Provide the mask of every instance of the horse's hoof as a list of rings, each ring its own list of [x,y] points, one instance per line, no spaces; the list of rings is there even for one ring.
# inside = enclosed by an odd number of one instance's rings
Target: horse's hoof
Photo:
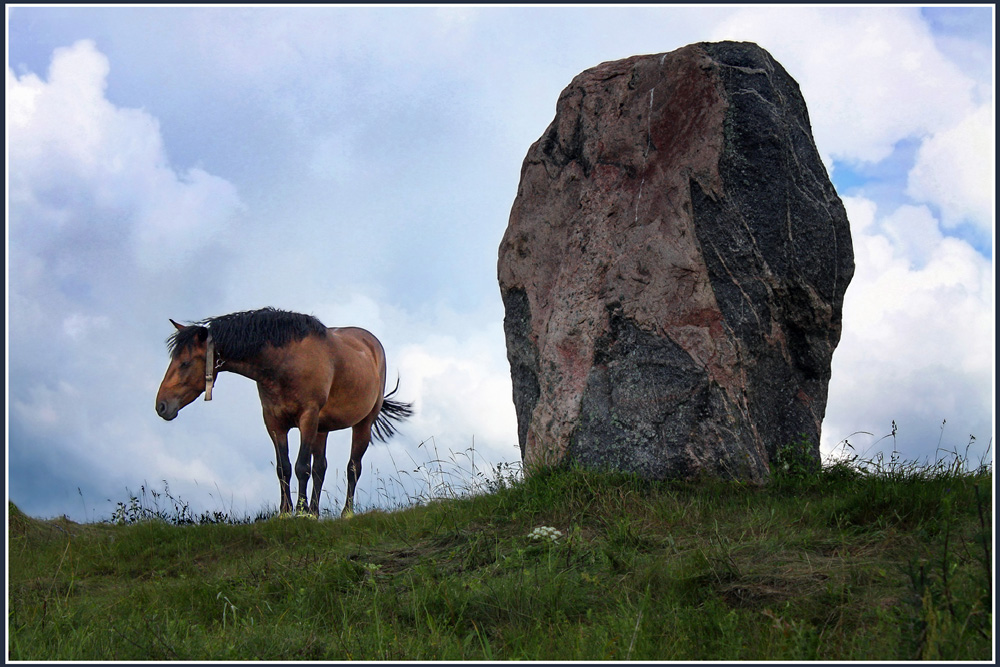
[[[290,519],[295,517],[295,514],[294,514],[290,511],[286,512],[282,512],[276,515],[278,519]]]
[[[341,515],[341,518],[345,519],[349,519],[353,517],[354,515],[354,511],[350,509],[344,509]]]

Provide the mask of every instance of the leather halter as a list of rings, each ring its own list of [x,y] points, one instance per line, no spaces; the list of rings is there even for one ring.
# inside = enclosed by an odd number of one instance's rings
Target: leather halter
[[[214,342],[210,332],[207,338],[205,376],[205,401],[212,401],[212,392],[214,380],[215,363],[214,356]]]

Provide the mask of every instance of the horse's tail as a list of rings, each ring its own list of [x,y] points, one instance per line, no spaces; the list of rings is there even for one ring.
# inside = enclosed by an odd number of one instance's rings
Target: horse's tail
[[[398,391],[399,380],[398,377],[396,387],[383,398],[383,403],[372,429],[374,439],[384,443],[396,433],[396,426],[392,423],[402,421],[413,415],[412,403],[407,403],[390,399]]]

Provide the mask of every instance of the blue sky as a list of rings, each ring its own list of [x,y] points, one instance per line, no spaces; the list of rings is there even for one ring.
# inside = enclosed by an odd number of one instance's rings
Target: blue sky
[[[223,375],[211,403],[195,402],[170,424],[157,418],[152,402],[167,363],[168,318],[187,321],[268,305],[315,314],[329,326],[364,325],[382,339],[402,397],[416,402],[417,414],[390,444],[370,448],[357,497],[360,506],[386,505],[428,489],[433,458],[448,460],[454,485],[477,469],[519,459],[495,262],[526,151],[552,120],[558,95],[576,74],[601,62],[721,39],[753,40],[771,52],[801,85],[820,152],[850,216],[858,271],[845,299],[843,340],[835,355],[822,446],[829,453],[846,437],[865,456],[892,449],[891,422],[898,424],[895,443],[906,458],[933,457],[939,447],[984,456],[994,428],[994,13],[992,7],[473,7],[7,7],[7,468],[9,497],[30,515],[100,519],[140,486],[169,490],[197,509],[250,512],[278,502],[272,448],[263,427],[255,386],[243,377]],[[349,434],[331,434],[324,510],[342,505]]]

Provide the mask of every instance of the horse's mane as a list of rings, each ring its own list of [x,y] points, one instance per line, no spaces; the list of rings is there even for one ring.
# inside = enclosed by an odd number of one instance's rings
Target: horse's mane
[[[326,336],[327,328],[315,316],[268,308],[239,312],[205,319],[191,324],[174,332],[167,340],[168,350],[172,358],[196,342],[202,342],[210,332],[220,355],[235,361],[248,359],[256,355],[266,346],[283,347],[289,343],[303,339],[311,335]]]

